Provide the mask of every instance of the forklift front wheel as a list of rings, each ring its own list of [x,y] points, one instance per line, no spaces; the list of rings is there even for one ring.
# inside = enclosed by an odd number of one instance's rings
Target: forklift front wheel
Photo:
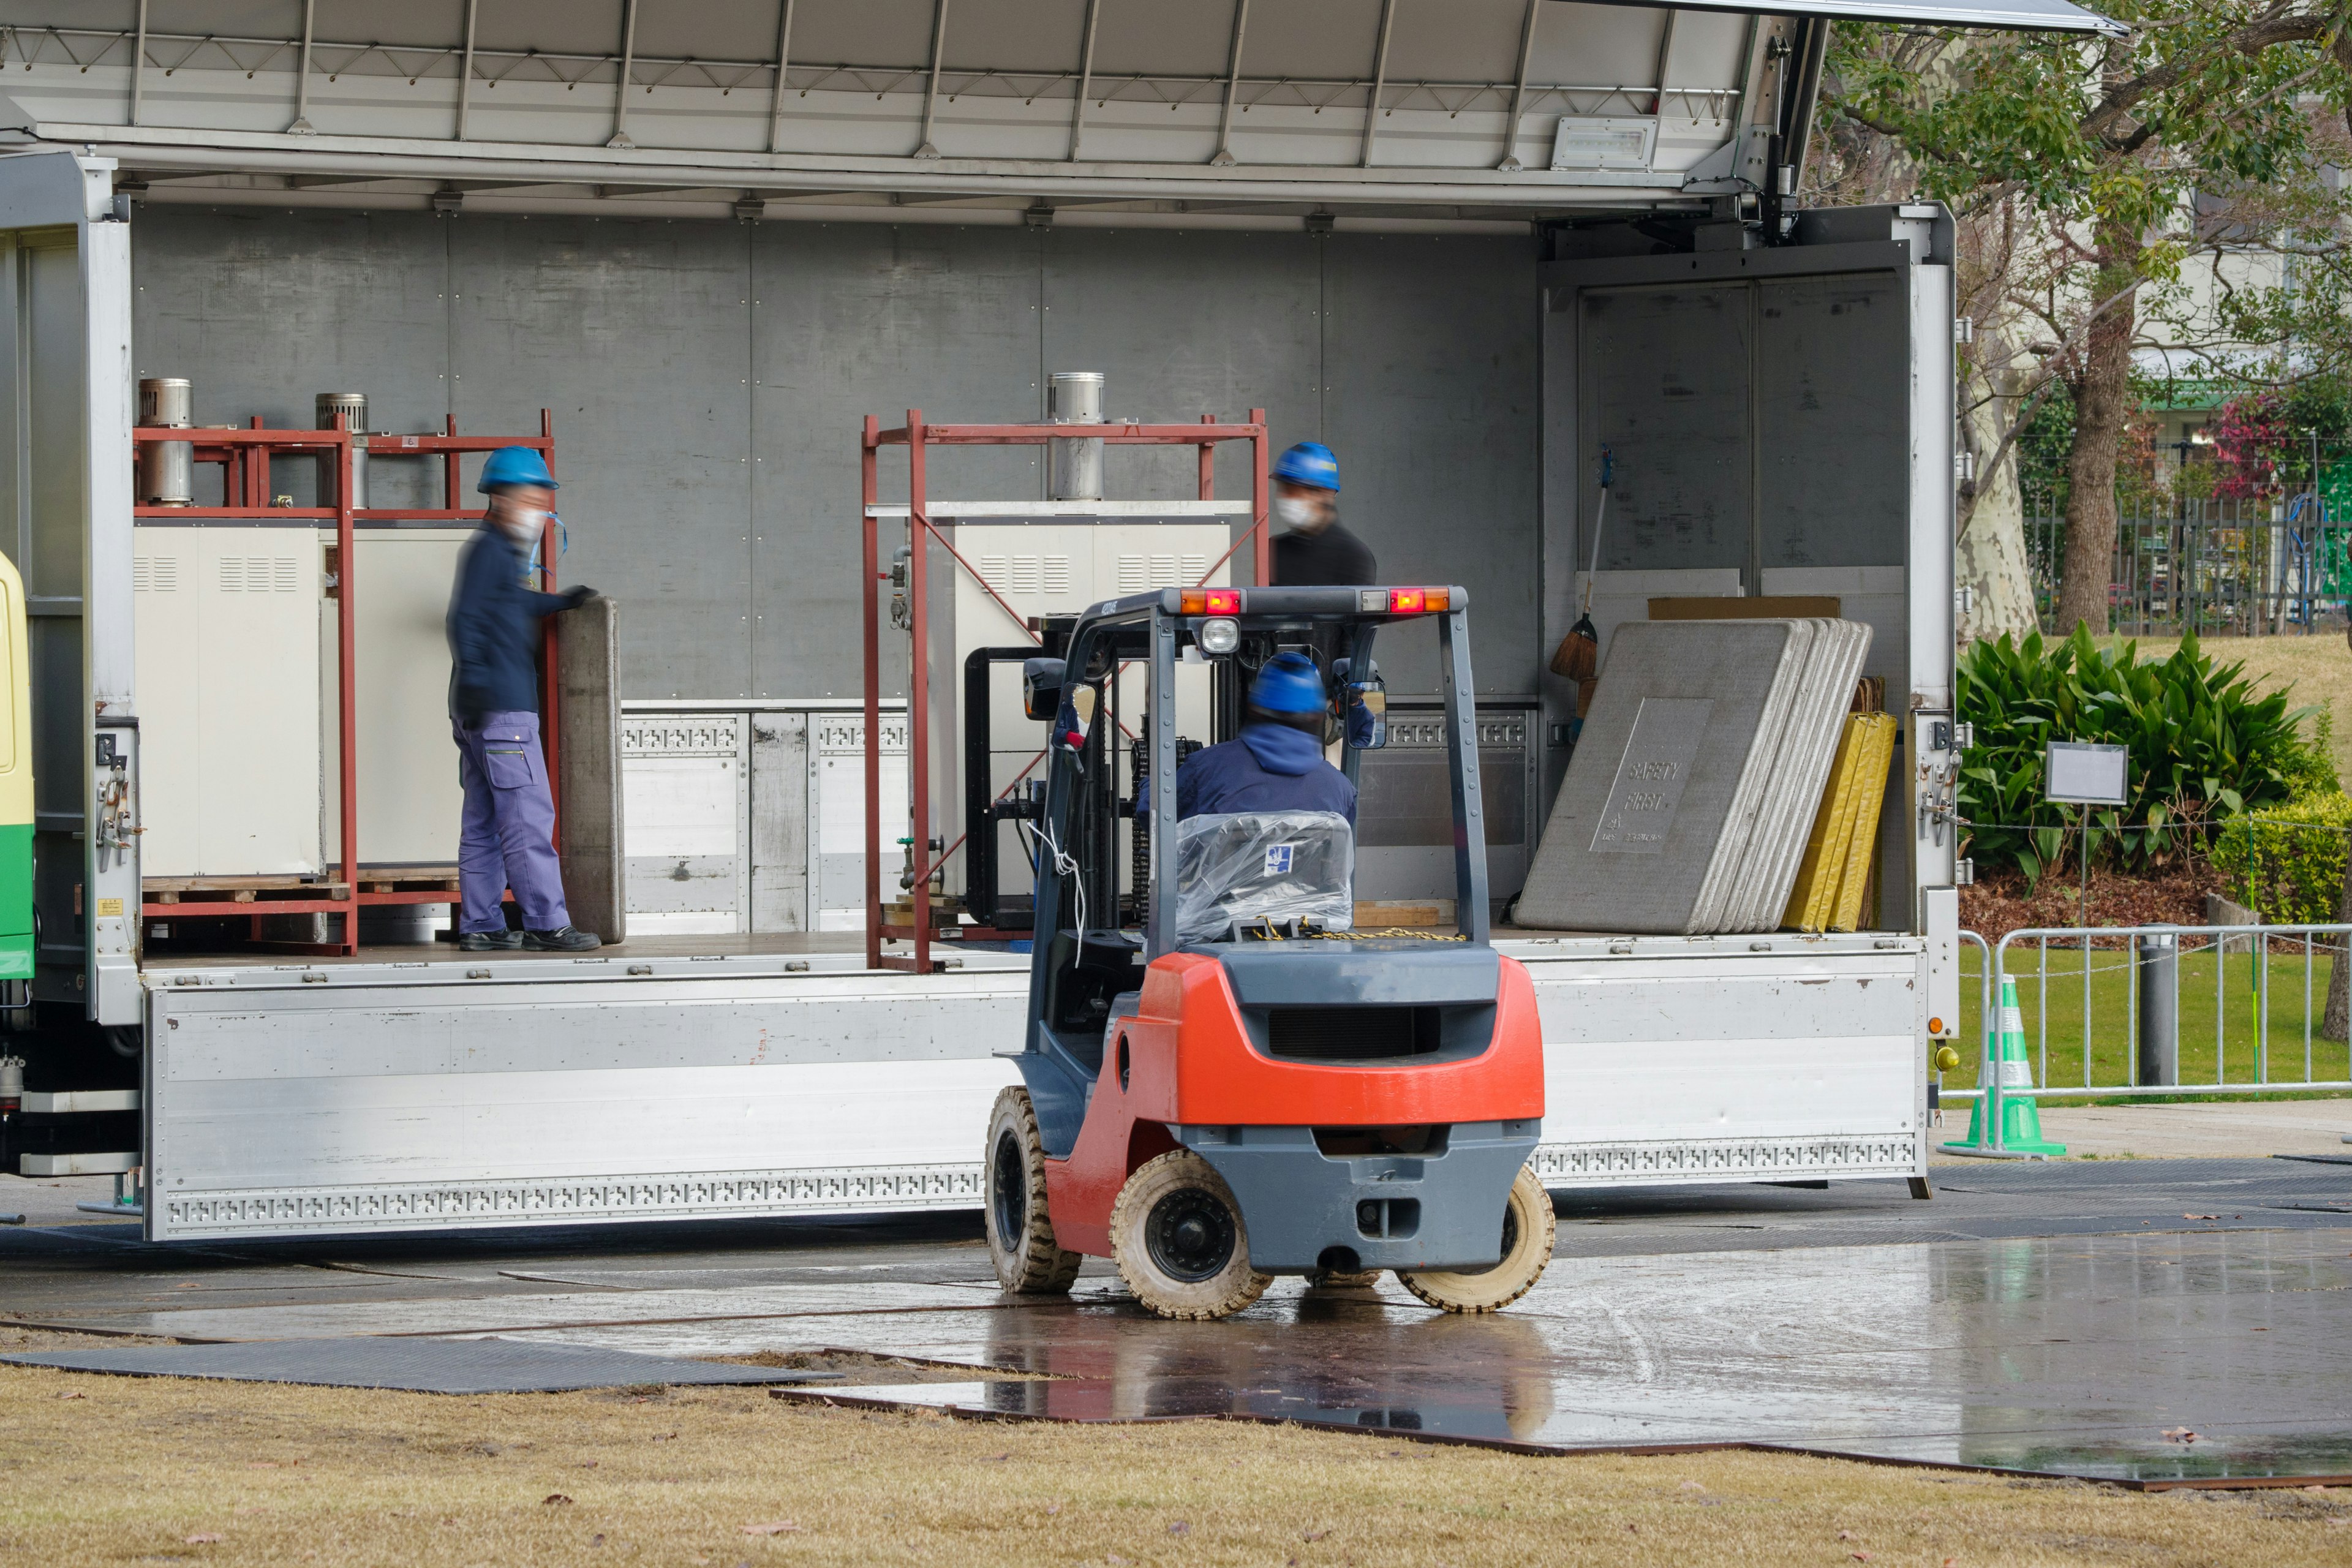
[[[1530,1166],[1522,1166],[1510,1190],[1504,1216],[1502,1258],[1492,1268],[1477,1271],[1399,1271],[1397,1277],[1406,1289],[1427,1304],[1454,1313],[1485,1313],[1497,1310],[1525,1295],[1542,1275],[1550,1259],[1556,1238],[1556,1220],[1549,1195]]]
[[[1010,1086],[1000,1092],[990,1117],[985,1169],[985,1231],[993,1266],[1003,1289],[1019,1294],[1064,1294],[1070,1289],[1083,1259],[1080,1254],[1058,1247],[1048,1210],[1044,1149],[1032,1101],[1026,1089]]]
[[[1250,1267],[1246,1231],[1239,1207],[1223,1177],[1199,1154],[1180,1148],[1145,1163],[1127,1179],[1114,1205],[1109,1228],[1114,1258],[1125,1282],[1142,1305],[1161,1318],[1202,1321],[1225,1318],[1256,1301],[1272,1279]]]

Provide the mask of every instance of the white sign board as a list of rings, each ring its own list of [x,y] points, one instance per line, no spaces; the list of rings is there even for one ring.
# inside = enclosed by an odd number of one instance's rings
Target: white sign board
[[[2045,799],[2054,802],[2091,805],[2122,805],[2128,804],[2127,748],[2115,744],[2051,742],[2045,751]]]

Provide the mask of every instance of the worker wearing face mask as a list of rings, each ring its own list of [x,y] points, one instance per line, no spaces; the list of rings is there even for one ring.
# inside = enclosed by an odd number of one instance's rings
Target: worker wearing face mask
[[[1328,447],[1317,442],[1299,442],[1284,451],[1274,466],[1273,519],[1280,529],[1272,541],[1272,582],[1277,586],[1362,585],[1376,582],[1376,561],[1369,547],[1339,521],[1336,502],[1340,482],[1336,458]]]
[[[532,555],[547,527],[557,485],[537,449],[511,446],[491,454],[477,488],[490,496],[483,525],[462,549],[446,624],[453,664],[450,704],[465,799],[459,848],[460,915],[458,946],[467,952],[516,948],[578,953],[600,947],[599,937],[572,928],[552,839],[555,817],[540,731],[536,652],[541,618],[578,605],[593,593],[584,586],[551,595],[525,585]],[[524,929],[509,930],[502,901],[511,889]]]

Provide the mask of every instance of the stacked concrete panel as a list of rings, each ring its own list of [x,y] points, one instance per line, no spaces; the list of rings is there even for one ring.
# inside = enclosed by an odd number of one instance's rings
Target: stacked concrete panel
[[[1627,623],[1615,629],[1592,706],[1516,911],[1517,924],[1543,929],[1687,934],[1772,931],[1781,922],[1870,640],[1866,625],[1831,618]]]

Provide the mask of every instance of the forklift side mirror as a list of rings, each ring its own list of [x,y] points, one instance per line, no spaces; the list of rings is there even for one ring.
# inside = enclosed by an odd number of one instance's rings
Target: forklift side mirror
[[[1385,748],[1387,738],[1385,717],[1385,683],[1375,665],[1368,665],[1368,679],[1361,681],[1347,680],[1342,688],[1347,697],[1344,725],[1345,742],[1351,750],[1365,751]],[[1341,670],[1343,679],[1353,673],[1351,669]]]
[[[1033,721],[1048,721],[1055,718],[1066,672],[1066,660],[1047,658],[1037,658],[1025,660],[1023,667],[1024,704],[1026,716]]]

